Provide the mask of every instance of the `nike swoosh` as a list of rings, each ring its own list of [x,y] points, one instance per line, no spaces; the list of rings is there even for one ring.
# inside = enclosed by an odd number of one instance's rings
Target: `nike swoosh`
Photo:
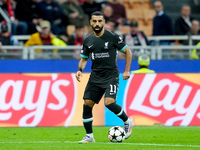
[[[94,45],[90,45],[90,46],[87,47],[90,48]]]

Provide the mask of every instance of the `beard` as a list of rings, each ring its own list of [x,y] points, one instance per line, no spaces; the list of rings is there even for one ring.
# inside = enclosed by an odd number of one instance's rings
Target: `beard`
[[[92,26],[93,31],[96,33],[100,33],[102,31],[103,27],[104,26],[100,27],[98,26],[94,27]]]

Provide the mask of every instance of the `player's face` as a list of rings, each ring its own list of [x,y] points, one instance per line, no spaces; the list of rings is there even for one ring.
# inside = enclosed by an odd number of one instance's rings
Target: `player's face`
[[[90,23],[92,27],[94,32],[96,33],[100,33],[102,30],[104,26],[105,22],[105,21],[103,17],[104,16],[97,16],[93,15],[90,21]]]

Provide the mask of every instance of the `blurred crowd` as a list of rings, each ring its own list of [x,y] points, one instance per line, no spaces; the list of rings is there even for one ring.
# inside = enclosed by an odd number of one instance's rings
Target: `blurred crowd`
[[[31,35],[31,37],[25,44],[25,46],[36,45],[61,45],[54,42],[55,37],[61,40],[67,45],[82,45],[83,39],[86,34],[91,33],[90,28],[87,28],[87,33],[85,27],[89,27],[89,21],[91,13],[95,11],[102,11],[105,17],[106,25],[105,23],[105,28],[122,36],[128,46],[137,46],[156,45],[155,41],[148,41],[147,37],[144,32],[139,30],[139,25],[137,19],[129,22],[126,15],[126,8],[121,2],[121,0],[0,0],[0,6],[4,14],[0,13],[0,45],[15,45],[18,43],[12,39],[12,35]],[[180,17],[178,17],[173,25],[171,18],[165,13],[163,5],[161,1],[157,1],[152,4],[156,14],[153,20],[153,29],[152,34],[153,36],[168,35],[200,35],[199,28],[199,21],[191,16],[191,9],[189,5],[183,5],[180,12]],[[75,30],[70,36],[66,28],[71,25],[75,25]],[[159,45],[169,45],[174,44],[174,41],[170,40],[166,41],[161,41]],[[122,33],[122,26],[130,26],[129,31],[125,34]],[[193,49],[193,59],[199,59],[197,53]],[[181,44],[188,45],[188,41],[183,41],[183,40],[178,42]],[[184,59],[180,52],[176,59]],[[197,40],[192,43],[194,45],[200,45],[199,41]],[[9,28],[9,22],[10,24],[10,31]]]
[[[42,20],[46,20],[50,22],[51,26],[52,33],[56,35],[60,35],[65,34],[66,30],[66,26],[71,25],[80,25],[89,26],[89,21],[91,13],[95,11],[102,11],[105,5],[109,5],[110,9],[104,11],[106,15],[106,21],[110,20],[114,22],[116,25],[121,24],[125,25],[126,21],[126,13],[125,8],[122,4],[117,2],[117,0],[110,1],[106,0],[98,0],[98,3],[94,0],[0,0],[0,6],[5,13],[6,17],[11,21],[11,35],[29,35],[34,33],[41,29],[40,28],[39,24]],[[0,20],[1,24],[7,23],[5,17],[1,12]],[[115,14],[113,10],[117,10]]]

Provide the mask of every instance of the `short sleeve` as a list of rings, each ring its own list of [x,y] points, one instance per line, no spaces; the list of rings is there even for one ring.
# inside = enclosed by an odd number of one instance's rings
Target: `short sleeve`
[[[83,44],[80,55],[82,58],[89,58],[89,51],[87,47],[85,45],[85,39],[83,43]]]
[[[127,46],[124,42],[121,36],[120,36],[116,34],[114,36],[114,41],[115,43],[114,44],[117,49],[121,52],[125,49],[126,49]]]

